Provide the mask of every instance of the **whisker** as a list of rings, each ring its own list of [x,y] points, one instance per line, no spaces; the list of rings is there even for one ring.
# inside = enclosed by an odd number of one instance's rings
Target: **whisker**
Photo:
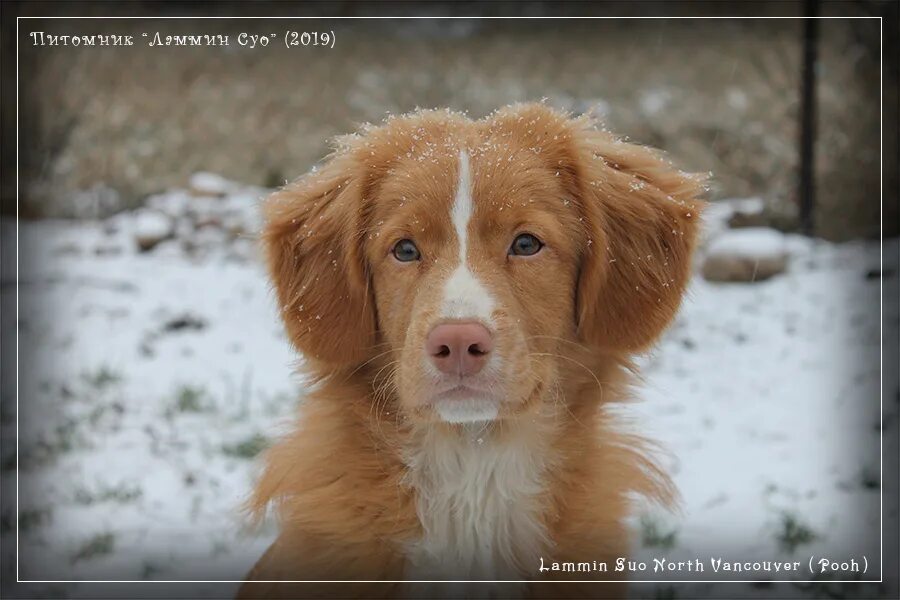
[[[382,356],[396,352],[400,350],[396,349],[390,349],[374,356],[361,364],[346,376],[345,380],[349,379],[361,369],[373,361]]]
[[[562,398],[562,403],[564,408],[574,421],[587,430],[587,427],[572,411],[565,397],[565,393],[557,381],[557,389],[558,393]]]
[[[382,372],[386,369],[391,368],[400,363],[400,359],[396,360],[390,361],[383,366],[377,371],[373,377],[372,382],[377,385],[378,378]],[[393,375],[396,370],[392,370],[388,375]]]
[[[582,363],[572,358],[557,354],[551,353],[529,353],[529,356],[549,356],[569,361],[579,366],[589,373],[595,381],[601,393],[601,403],[603,396],[603,387],[599,379],[594,372]]]
[[[390,383],[393,375],[396,371],[396,369],[391,369],[381,385],[377,382],[380,375],[385,369],[389,369],[400,362],[398,361],[392,361],[383,366],[375,375],[372,380],[373,386],[374,386],[372,396],[373,403],[370,409],[370,416],[371,418],[372,412],[381,400],[382,393],[382,389]],[[377,410],[376,412],[375,417],[378,418]]]
[[[570,344],[579,348],[585,351],[590,352],[591,348],[580,343],[564,338],[556,336],[544,335],[533,335],[529,336],[526,336],[526,339],[535,339],[540,338],[547,339],[551,339]]]

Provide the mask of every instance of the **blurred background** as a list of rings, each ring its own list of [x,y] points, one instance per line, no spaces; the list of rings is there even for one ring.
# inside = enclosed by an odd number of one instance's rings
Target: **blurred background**
[[[682,511],[674,516],[643,506],[635,518],[636,556],[687,560],[712,553],[727,559],[805,559],[812,554],[878,562],[881,527],[897,529],[896,506],[879,507],[883,493],[896,495],[896,480],[882,480],[881,444],[896,455],[900,394],[895,373],[881,371],[897,342],[898,306],[880,299],[897,297],[898,228],[896,154],[897,35],[881,40],[881,23],[897,23],[897,3],[816,3],[821,16],[813,39],[800,18],[804,11],[804,3],[704,4],[707,15],[746,14],[747,19],[355,19],[410,12],[409,5],[341,2],[304,6],[305,14],[348,18],[196,20],[167,18],[176,15],[238,15],[252,10],[232,2],[95,4],[3,3],[3,72],[18,64],[18,88],[3,82],[2,295],[4,315],[17,314],[16,328],[4,322],[2,399],[3,534],[19,533],[20,550],[3,545],[3,575],[39,580],[240,578],[273,538],[275,523],[250,528],[239,511],[266,449],[295,415],[307,386],[280,326],[258,255],[259,203],[272,189],[303,174],[329,152],[331,137],[418,107],[448,107],[478,118],[507,103],[540,100],[576,114],[588,113],[631,141],[660,147],[679,167],[712,175],[705,231],[684,309],[657,349],[641,359],[644,402],[628,410],[666,450],[662,459],[683,494]],[[433,16],[514,15],[530,17],[602,14],[640,16],[648,3],[435,3],[423,11]],[[885,583],[848,584],[830,572],[815,575],[818,585],[742,586],[745,597],[896,597],[896,577],[885,571]],[[30,31],[59,35],[135,35],[134,47],[33,46]],[[148,47],[142,34],[228,35],[228,47]],[[811,118],[811,229],[801,219],[803,114]],[[335,47],[284,48],[284,31],[335,32]],[[814,46],[813,75],[813,113],[803,111],[804,55]],[[96,588],[48,582],[41,595],[92,596]],[[677,598],[680,590],[666,584],[633,588],[638,597]],[[710,584],[692,590],[691,596],[735,596],[734,586]],[[241,33],[277,35],[269,47],[241,47]],[[667,3],[666,14],[687,17],[698,11],[692,3]],[[47,19],[62,15],[155,16],[151,19]],[[253,14],[285,15],[284,4],[259,3]],[[885,112],[884,179],[880,179],[882,100]],[[879,578],[871,572],[849,575],[854,580]],[[896,544],[887,539],[886,556],[897,556]],[[18,508],[8,495],[19,486]]]
[[[502,104],[544,98],[556,107],[594,114],[610,128],[638,142],[659,146],[686,168],[714,173],[713,197],[757,196],[765,200],[767,216],[781,229],[797,226],[797,213],[803,43],[803,20],[736,20],[416,20],[410,21],[316,20],[316,28],[337,33],[336,47],[291,51],[279,43],[264,49],[242,48],[235,43],[240,31],[284,31],[289,23],[252,21],[166,21],[165,32],[230,34],[231,46],[187,49],[137,46],[125,48],[20,47],[21,92],[22,198],[23,216],[97,216],[136,206],[149,195],[183,183],[193,171],[212,171],[249,184],[276,186],[303,173],[327,152],[330,137],[355,129],[361,123],[418,107],[451,107],[479,118]],[[879,235],[879,20],[863,19],[820,20],[816,71],[815,226],[817,235],[835,240]],[[147,21],[91,21],[91,32],[145,33]],[[847,13],[862,17],[884,14],[891,3],[859,2]],[[334,3],[326,14],[367,14],[366,4]],[[523,5],[523,14],[556,14],[553,3]],[[84,22],[54,21],[51,29],[59,34],[84,27]],[[897,231],[896,203],[886,204],[887,234]],[[437,4],[436,12],[465,15],[473,6]],[[896,84],[887,80],[885,106],[896,107]],[[3,193],[4,212],[14,211],[14,189]],[[760,9],[760,16],[779,16],[787,5]],[[50,22],[28,21],[28,30],[49,30]],[[228,3],[210,3],[227,15]],[[885,58],[896,63],[896,53],[886,49]],[[884,182],[887,189],[896,189],[896,179]],[[25,12],[41,14],[39,3]]]

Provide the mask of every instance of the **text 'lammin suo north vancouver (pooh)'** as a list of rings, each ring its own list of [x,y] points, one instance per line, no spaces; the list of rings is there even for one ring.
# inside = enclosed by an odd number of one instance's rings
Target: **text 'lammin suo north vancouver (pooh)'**
[[[727,561],[721,558],[697,559],[675,561],[664,558],[655,558],[648,562],[632,560],[621,557],[612,562],[600,561],[569,561],[557,562],[540,558],[538,572],[645,572],[662,573],[671,572],[702,573],[706,572],[719,573],[790,573],[808,569],[812,573],[866,573],[868,565],[867,557],[862,557],[861,562],[853,558],[842,560],[834,560],[822,557],[811,556],[807,564],[802,566],[801,561],[758,560],[754,561]]]

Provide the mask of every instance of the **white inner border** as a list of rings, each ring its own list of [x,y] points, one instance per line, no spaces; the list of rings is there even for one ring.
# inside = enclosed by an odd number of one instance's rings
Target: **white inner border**
[[[736,19],[805,19],[810,17],[801,16],[785,17],[764,16],[758,17],[694,16],[568,17],[440,17],[434,16],[302,17],[226,17],[222,16],[122,17],[84,17],[62,16],[32,17],[16,16],[16,23],[16,583],[243,583],[245,580],[23,580],[19,578],[19,338],[19,272],[20,268],[19,237],[20,205],[19,175],[20,171],[19,156],[19,22],[23,19],[49,20],[54,19],[84,20],[103,19],[151,20],[160,21],[182,19],[219,19],[238,20],[242,19],[314,20],[368,19],[526,19],[531,20],[570,19],[638,19],[642,20],[703,19],[731,20]],[[880,263],[881,273],[879,297],[880,339],[879,351],[880,379],[880,411],[879,415],[880,433],[880,532],[879,580],[828,580],[832,583],[883,583],[884,492],[884,445],[883,402],[884,398],[883,365],[883,292],[884,288],[883,225],[883,72],[883,17],[839,17],[817,16],[816,20],[865,19],[878,19],[880,32],[880,55],[879,76],[880,94],[879,123],[880,233]],[[555,581],[536,579],[531,580],[455,580],[450,583],[522,583],[541,582],[564,583],[619,583],[624,581],[633,584],[656,583],[755,583],[760,580],[603,580],[599,579]],[[448,583],[443,580],[262,580],[258,583]],[[819,580],[765,580],[769,583],[823,583]]]

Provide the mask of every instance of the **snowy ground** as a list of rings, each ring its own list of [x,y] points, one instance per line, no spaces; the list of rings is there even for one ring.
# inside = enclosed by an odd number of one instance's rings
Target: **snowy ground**
[[[247,208],[263,190],[239,189],[224,198],[202,199],[211,213],[185,207],[196,200],[175,193],[156,202],[177,223],[172,238],[142,253],[133,241],[141,218],[129,213],[104,222],[33,222],[20,227],[19,525],[21,579],[239,579],[272,538],[271,524],[253,532],[244,527],[238,509],[256,470],[255,455],[293,414],[303,383],[290,374],[295,360],[284,337],[251,238],[255,218]],[[626,408],[642,429],[663,442],[684,501],[680,515],[647,514],[635,521],[643,547],[635,558],[774,559],[792,557],[805,565],[809,555],[870,561],[868,577],[877,579],[879,512],[879,243],[834,244],[791,236],[789,271],[762,283],[713,284],[696,277],[680,316],[657,350],[645,360],[644,403]],[[896,298],[898,241],[885,242],[885,295]],[[885,419],[897,419],[897,381],[885,381]],[[14,258],[15,222],[2,222],[3,261]],[[2,484],[15,486],[14,458],[3,456]],[[897,332],[897,306],[885,305],[885,331]],[[642,579],[689,579],[690,573],[636,573]],[[15,434],[15,416],[3,413],[3,436]],[[228,201],[239,208],[224,217],[214,211]],[[636,585],[635,595],[659,595],[660,591]],[[4,282],[3,294],[15,294],[15,287]],[[4,516],[4,534],[15,520]]]

